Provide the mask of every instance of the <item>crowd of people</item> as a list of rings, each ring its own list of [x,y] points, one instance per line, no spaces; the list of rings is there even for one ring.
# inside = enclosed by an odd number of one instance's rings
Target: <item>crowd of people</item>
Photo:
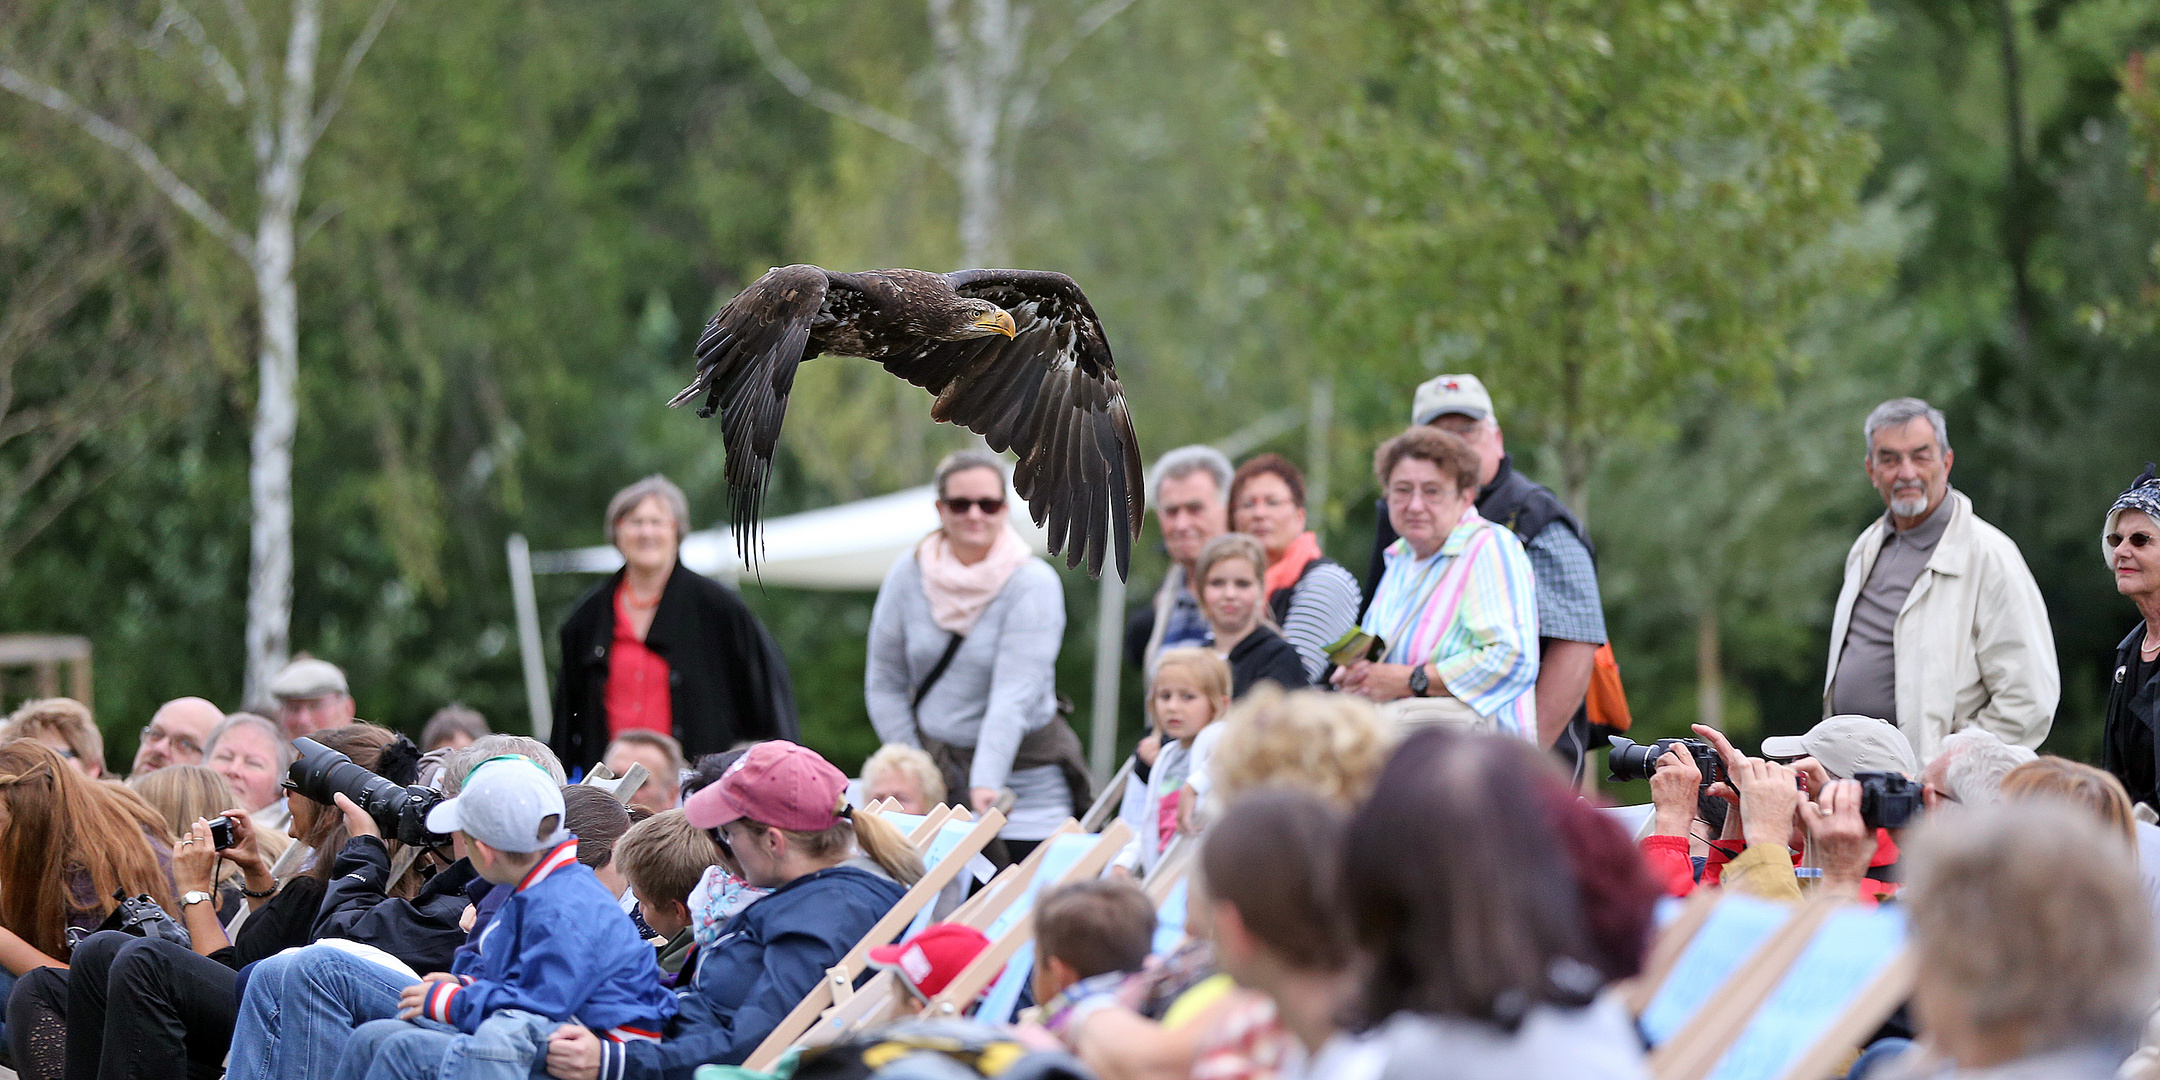
[[[603,525],[625,563],[566,619],[551,741],[495,733],[474,710],[448,705],[414,739],[364,720],[338,666],[302,656],[242,712],[189,696],[156,709],[122,778],[89,708],[63,697],[26,702],[0,726],[0,1043],[23,1080],[390,1080],[442,1076],[687,1080],[700,1064],[742,1064],[928,870],[878,803],[920,815],[943,803],[1004,815],[988,866],[1017,864],[1103,799],[1133,833],[1102,875],[1034,898],[1035,968],[1018,1011],[977,1017],[973,1036],[1078,1075],[1120,1078],[1647,1076],[1646,1044],[1615,988],[1643,970],[1663,902],[1710,890],[1905,909],[1917,976],[1907,1005],[1850,1048],[1849,1076],[2160,1077],[2160,1038],[2139,1046],[2160,989],[2160,482],[2149,469],[2102,515],[2102,556],[2140,618],[2112,670],[2100,767],[2041,753],[2061,691],[2046,608],[2015,546],[1948,483],[1953,459],[1943,414],[1912,398],[1885,402],[1863,421],[1865,473],[1886,507],[1853,544],[1834,611],[1819,725],[1748,752],[1711,726],[1647,749],[1648,808],[1603,809],[1581,793],[1592,746],[1625,721],[1589,691],[1610,660],[1591,537],[1562,501],[1513,467],[1489,393],[1474,375],[1443,375],[1416,389],[1407,428],[1374,448],[1381,525],[1365,581],[1321,551],[1297,464],[1271,453],[1237,464],[1205,445],[1163,453],[1146,479],[1171,566],[1126,626],[1127,653],[1146,681],[1146,729],[1118,791],[1095,791],[1054,675],[1066,623],[1060,579],[1009,524],[1011,479],[999,457],[960,451],[933,475],[940,527],[892,565],[869,620],[863,699],[881,746],[854,779],[802,744],[785,658],[739,597],[681,565],[688,505],[664,477],[641,479],[610,502]],[[990,944],[978,928],[943,921],[871,955],[926,999]],[[1162,873],[1187,873],[1177,912],[1140,887]],[[948,913],[983,874],[968,873],[931,910]],[[882,1050],[854,1060],[864,1076],[891,1062]]]

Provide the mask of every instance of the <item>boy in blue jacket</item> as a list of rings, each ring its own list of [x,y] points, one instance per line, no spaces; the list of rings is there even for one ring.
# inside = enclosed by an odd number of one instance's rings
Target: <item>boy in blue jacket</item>
[[[519,1080],[544,1074],[547,1035],[564,1021],[581,1023],[610,1041],[654,1039],[677,1010],[675,999],[662,985],[654,953],[610,893],[576,857],[576,839],[561,829],[565,808],[560,790],[548,774],[520,757],[485,761],[468,776],[460,795],[437,806],[427,816],[429,830],[458,836],[481,877],[512,889],[478,937],[478,950],[459,952],[450,973],[434,973],[402,992],[399,1019],[370,1021],[355,1032],[335,1073],[336,1080]]]

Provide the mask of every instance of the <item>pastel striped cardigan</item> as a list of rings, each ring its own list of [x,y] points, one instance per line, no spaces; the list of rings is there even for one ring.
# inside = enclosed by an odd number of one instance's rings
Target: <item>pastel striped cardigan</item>
[[[1533,571],[1521,544],[1511,531],[1468,510],[1436,554],[1418,560],[1407,540],[1399,540],[1384,551],[1385,569],[1360,628],[1381,637],[1387,646],[1384,663],[1432,662],[1438,675],[1433,681],[1501,730],[1534,740],[1537,732],[1534,689],[1540,665]]]

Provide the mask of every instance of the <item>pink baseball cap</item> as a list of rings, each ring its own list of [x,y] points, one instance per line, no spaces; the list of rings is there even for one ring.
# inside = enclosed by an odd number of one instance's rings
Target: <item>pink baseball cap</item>
[[[795,832],[820,832],[833,826],[846,805],[847,777],[813,750],[787,741],[768,741],[754,746],[727,769],[720,779],[691,796],[682,806],[687,820],[696,828],[711,829],[745,817],[761,824]]]

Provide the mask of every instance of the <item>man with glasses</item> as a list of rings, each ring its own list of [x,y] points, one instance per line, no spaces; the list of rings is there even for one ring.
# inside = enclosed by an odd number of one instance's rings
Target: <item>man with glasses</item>
[[[1824,715],[1855,714],[1882,719],[1901,729],[1920,761],[1933,760],[1949,733],[1977,726],[2010,744],[2034,748],[2050,730],[2061,687],[2050,625],[2041,595],[2014,542],[1975,513],[1969,498],[1949,486],[1953,458],[1943,414],[1920,399],[1900,397],[1877,406],[1865,421],[1865,472],[1888,509],[1859,536],[1847,555],[1843,585],[1833,615],[1823,703]]]
[[[130,776],[142,776],[169,765],[184,764],[202,764],[210,734],[225,718],[224,712],[212,702],[198,697],[186,697],[166,702],[157,709],[148,725],[142,729]]]

